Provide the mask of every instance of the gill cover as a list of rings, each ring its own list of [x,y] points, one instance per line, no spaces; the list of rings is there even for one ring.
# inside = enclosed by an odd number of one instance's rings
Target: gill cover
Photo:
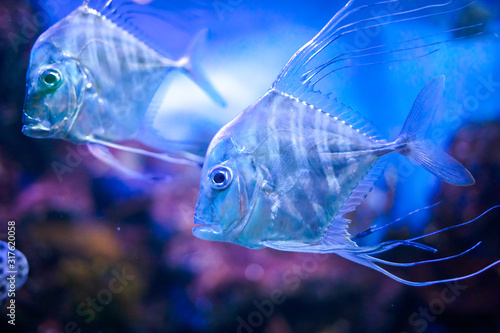
[[[232,140],[228,138],[224,140],[213,140],[218,143],[211,146],[214,148],[209,148],[209,155],[203,168],[198,201],[195,213],[195,224],[199,224],[193,229],[193,234],[200,239],[206,240],[230,242],[253,248],[261,248],[262,246],[256,244],[242,236],[242,232],[248,225],[261,190],[262,176],[255,164],[252,155],[241,151],[232,144],[227,144]]]

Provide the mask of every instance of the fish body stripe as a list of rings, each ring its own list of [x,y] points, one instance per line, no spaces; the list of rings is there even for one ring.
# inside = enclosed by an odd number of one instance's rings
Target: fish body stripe
[[[279,215],[264,230],[262,235],[256,236],[268,241],[286,241],[292,239],[301,239],[308,244],[319,241],[326,230],[350,195],[378,158],[376,154],[365,154],[360,156],[353,153],[361,148],[366,149],[373,147],[376,143],[352,127],[312,106],[293,97],[275,91],[271,91],[242,116],[246,119],[242,123],[245,128],[233,133],[236,142],[252,151],[257,164],[269,171],[268,179],[275,189],[276,195],[267,197],[269,207],[275,205],[279,201]],[[254,133],[255,135],[240,135],[240,133]],[[336,155],[327,153],[344,152]]]

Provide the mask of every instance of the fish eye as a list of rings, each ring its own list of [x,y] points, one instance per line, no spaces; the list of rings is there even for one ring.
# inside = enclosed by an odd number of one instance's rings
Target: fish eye
[[[228,168],[224,166],[217,166],[212,169],[209,174],[211,181],[212,186],[214,189],[221,190],[228,188],[232,181],[232,171]]]
[[[58,70],[52,69],[48,69],[43,72],[40,76],[40,81],[42,85],[48,89],[57,89],[60,85],[62,81],[62,75]]]

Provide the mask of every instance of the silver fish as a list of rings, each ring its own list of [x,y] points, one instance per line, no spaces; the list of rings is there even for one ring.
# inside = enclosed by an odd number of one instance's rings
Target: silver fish
[[[436,147],[424,136],[436,111],[445,87],[445,76],[437,76],[426,85],[417,97],[399,136],[392,142],[374,136],[372,127],[362,116],[338,100],[315,90],[313,81],[324,69],[334,71],[335,58],[348,57],[360,58],[356,52],[342,54],[310,70],[305,68],[323,49],[348,31],[356,31],[372,28],[369,24],[358,28],[341,24],[345,18],[357,12],[366,12],[382,3],[356,7],[358,1],[351,0],[323,29],[320,33],[293,56],[265,95],[217,133],[209,147],[203,168],[198,201],[196,206],[194,236],[206,240],[230,242],[253,249],[270,248],[286,251],[322,253],[334,253],[379,271],[400,282],[415,286],[419,286],[460,279],[465,277],[437,281],[415,282],[404,280],[379,267],[376,263],[398,266],[410,266],[423,263],[395,263],[381,260],[373,256],[399,246],[412,246],[433,251],[434,249],[415,241],[425,236],[381,243],[373,246],[359,246],[348,230],[350,220],[344,216],[355,209],[369,193],[383,170],[380,158],[393,152],[400,153],[448,183],[462,186],[473,185],[474,179],[467,169],[454,159]],[[423,7],[400,15],[418,12],[429,7]],[[399,45],[390,51],[397,55]],[[449,258],[440,258],[425,262],[441,261]],[[412,19],[422,18],[415,14]]]
[[[95,143],[126,149],[115,143],[127,140],[137,140],[151,146],[152,140],[160,141],[165,151],[170,152],[179,159],[193,159],[198,162],[203,159],[184,152],[185,143],[163,141],[150,125],[160,105],[155,103],[157,91],[162,96],[168,84],[165,80],[167,74],[173,71],[184,72],[209,94],[216,103],[224,105],[223,99],[191,60],[197,42],[205,37],[206,31],[200,32],[189,48],[185,56],[177,60],[168,59],[167,51],[151,47],[148,38],[128,20],[135,9],[125,5],[126,11],[118,11],[109,0],[104,7],[99,1],[87,2],[42,34],[33,46],[27,78],[27,93],[23,118],[25,135],[36,138],[58,138],[77,143]],[[172,161],[177,159],[168,159],[168,155],[152,155]],[[132,151],[141,153],[140,149]]]
[[[0,302],[9,296],[12,292],[11,285],[11,281],[14,281],[15,289],[19,289],[26,281],[28,277],[29,266],[25,256],[20,251],[16,250],[10,251],[9,246],[6,242],[0,241]],[[14,275],[14,279],[7,279],[12,277]]]

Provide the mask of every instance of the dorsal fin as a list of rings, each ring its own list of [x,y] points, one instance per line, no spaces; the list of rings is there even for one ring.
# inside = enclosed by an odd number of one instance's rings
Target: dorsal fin
[[[205,16],[209,18],[211,8],[206,8],[197,2],[191,1],[186,1],[181,8],[174,8],[174,5],[168,4],[171,11],[155,8],[150,5],[142,5],[135,2],[124,0],[85,0],[83,6],[95,11],[95,13],[101,15],[132,35],[165,58],[171,59],[183,56],[183,54],[176,54],[173,50],[180,47],[185,48],[193,36],[186,35],[193,35],[204,27],[201,17]],[[174,45],[167,45],[170,44],[177,43],[181,39],[184,41],[183,46]],[[164,32],[158,35],[162,37],[155,38],[160,30]],[[164,45],[164,40],[168,40],[168,44]],[[144,23],[146,19],[148,24],[148,28]],[[200,16],[195,14],[201,12]]]
[[[307,90],[314,90],[314,85],[330,74],[349,68],[405,61],[416,59],[429,55],[439,50],[439,45],[451,41],[471,37],[476,35],[453,38],[447,37],[447,34],[477,27],[478,25],[461,27],[417,38],[408,38],[401,41],[385,44],[380,43],[377,39],[370,40],[374,44],[368,47],[353,49],[350,43],[345,42],[345,38],[354,38],[359,34],[365,34],[372,29],[387,29],[395,24],[446,15],[452,16],[458,11],[475,3],[477,1],[470,1],[467,5],[459,7],[453,5],[455,0],[443,0],[434,4],[421,4],[408,7],[403,5],[397,0],[350,0],[328,23],[315,37],[301,48],[289,61],[283,69],[274,83],[273,88],[284,93],[297,97],[307,84]],[[318,58],[329,45],[335,46],[340,53],[319,64],[313,64],[314,60],[322,62]],[[392,56],[392,58],[383,58],[383,56]],[[373,12],[385,14],[374,15]]]
[[[380,141],[384,139],[373,124],[358,112],[353,110],[353,108],[345,104],[331,94],[324,94],[319,91],[314,89],[312,84],[305,83],[296,91],[296,95],[294,96],[281,92],[285,95],[311,107],[311,109],[322,112],[335,120],[343,122],[348,126],[374,141]]]

